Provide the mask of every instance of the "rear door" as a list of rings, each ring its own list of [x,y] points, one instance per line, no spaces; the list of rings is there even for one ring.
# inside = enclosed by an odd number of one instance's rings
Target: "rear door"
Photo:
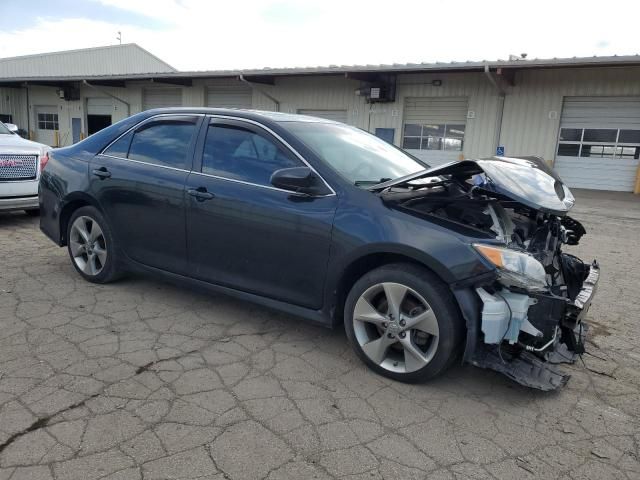
[[[304,166],[304,162],[275,136],[252,122],[212,118],[203,133],[196,156],[202,159],[187,180],[187,232],[190,274],[203,280],[306,307],[317,308],[321,307],[334,215],[338,201],[334,193],[317,197],[303,196],[272,187],[269,181],[271,174],[281,168]]]
[[[133,260],[142,264],[177,273],[185,273],[187,264],[185,229],[185,183],[192,165],[193,151],[197,128],[202,117],[190,115],[161,115],[144,122],[120,138],[93,159],[90,167],[91,191],[104,211],[122,250]]]

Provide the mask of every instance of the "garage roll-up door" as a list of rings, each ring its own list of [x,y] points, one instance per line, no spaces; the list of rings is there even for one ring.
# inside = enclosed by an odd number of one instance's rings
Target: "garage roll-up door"
[[[619,191],[633,191],[640,153],[640,97],[566,97],[563,104],[557,152],[554,168],[569,187]]]
[[[345,123],[347,123],[347,110],[325,110],[303,109],[299,109],[298,112],[300,114],[312,116],[334,121]]]
[[[177,107],[182,106],[182,88],[150,88],[148,89],[143,89],[143,97],[142,104],[143,110],[147,110],[155,108],[170,107]]]
[[[87,99],[87,115],[112,115],[114,111],[114,99],[107,97],[91,97]]]
[[[208,107],[229,108],[252,108],[252,92],[251,88],[245,85],[223,85],[219,86],[207,87],[206,104]]]
[[[467,97],[409,97],[405,98],[402,147],[417,157],[434,166],[457,160],[463,151],[468,103]]]

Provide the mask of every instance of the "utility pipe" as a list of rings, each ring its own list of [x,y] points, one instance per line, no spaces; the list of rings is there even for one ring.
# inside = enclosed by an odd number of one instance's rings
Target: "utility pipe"
[[[490,82],[494,87],[498,93],[499,103],[496,115],[496,132],[494,140],[494,152],[497,152],[497,149],[500,144],[500,140],[503,120],[504,107],[506,94],[505,90],[503,88],[495,78],[490,69],[489,65],[485,65],[484,70],[485,75]]]
[[[100,88],[96,86],[91,84],[85,80],[83,80],[82,83],[87,86],[98,91],[103,94],[116,100],[126,105],[127,109],[127,117],[130,116],[130,110],[131,108],[129,103],[122,99],[112,94],[107,91]]]
[[[251,82],[244,78],[243,74],[241,72],[239,75],[239,80],[247,85],[251,88],[257,91],[269,99],[274,103],[276,112],[280,112],[280,101],[275,98],[261,88],[254,84],[256,83]]]

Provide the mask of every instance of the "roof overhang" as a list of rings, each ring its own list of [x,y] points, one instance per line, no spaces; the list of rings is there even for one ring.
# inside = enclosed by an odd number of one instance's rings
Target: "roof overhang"
[[[593,68],[607,68],[640,66],[640,55],[623,56],[525,60],[465,62],[407,64],[334,66],[321,67],[275,68],[236,70],[195,71],[89,76],[0,78],[0,86],[23,86],[24,84],[54,86],[85,81],[96,85],[120,87],[125,86],[125,81],[145,81],[184,86],[191,86],[194,80],[218,79],[239,79],[241,75],[247,81],[265,84],[274,84],[275,79],[279,77],[323,76],[338,75],[357,80],[369,81],[382,75],[430,73],[438,74],[451,73],[482,73],[488,70],[502,76],[508,83],[513,83],[515,72],[527,70]]]

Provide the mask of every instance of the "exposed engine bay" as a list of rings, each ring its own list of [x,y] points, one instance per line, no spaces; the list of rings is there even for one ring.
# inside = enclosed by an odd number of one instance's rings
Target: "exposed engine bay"
[[[397,181],[378,190],[386,204],[479,240],[472,247],[496,269],[493,278],[483,278],[471,286],[475,296],[466,295],[466,303],[475,302],[474,308],[462,309],[467,323],[467,342],[464,359],[477,366],[494,369],[527,386],[544,390],[552,390],[565,384],[569,377],[552,365],[562,363],[573,363],[585,351],[584,342],[587,326],[583,321],[596,289],[599,273],[597,261],[588,264],[576,257],[562,251],[563,245],[576,245],[586,232],[581,223],[565,214],[573,205],[573,195],[555,174],[538,158],[511,159],[500,158],[503,162],[501,171],[495,171],[496,159],[484,166],[481,161],[463,161],[430,170],[426,175]],[[535,169],[537,175],[526,174]]]

